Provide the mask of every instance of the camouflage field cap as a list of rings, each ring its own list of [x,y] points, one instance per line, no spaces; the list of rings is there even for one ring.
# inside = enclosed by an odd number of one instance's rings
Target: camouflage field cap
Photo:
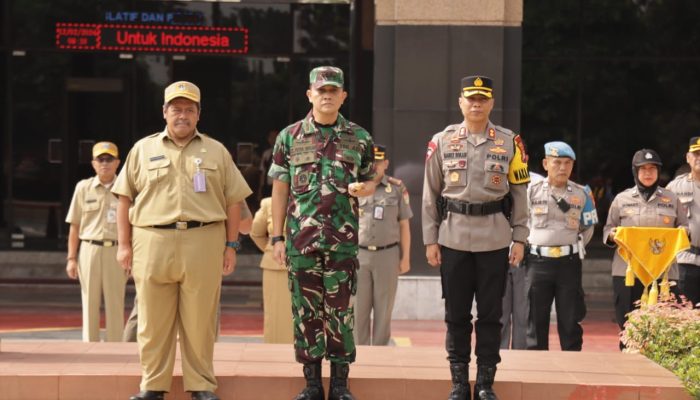
[[[330,66],[321,66],[315,68],[310,72],[309,79],[310,85],[314,88],[318,88],[326,85],[330,85],[342,88],[344,85],[343,71],[339,68]]]
[[[379,144],[375,144],[374,147],[374,159],[377,160],[382,160],[386,159],[386,147],[383,145]]]
[[[103,154],[108,154],[118,159],[118,149],[116,145],[111,142],[103,141],[95,144],[92,149],[92,154],[93,158],[96,158]]]
[[[201,99],[200,89],[194,84],[190,82],[186,81],[179,81],[171,84],[165,89],[164,94],[164,98],[165,104],[176,98],[181,97],[186,98],[199,104]]]
[[[491,78],[484,76],[469,76],[462,78],[461,82],[462,92],[463,97],[467,98],[471,96],[479,94],[484,96],[488,98],[493,98],[493,82]]]

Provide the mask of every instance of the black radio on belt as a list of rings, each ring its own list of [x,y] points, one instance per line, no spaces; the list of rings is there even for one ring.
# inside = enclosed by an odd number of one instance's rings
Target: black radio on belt
[[[563,213],[567,213],[571,208],[570,204],[562,197],[558,198],[553,195],[551,195],[558,207]]]

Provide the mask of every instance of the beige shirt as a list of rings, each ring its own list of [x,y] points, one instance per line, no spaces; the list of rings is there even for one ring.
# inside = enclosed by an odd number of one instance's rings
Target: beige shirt
[[[253,221],[250,234],[251,238],[259,249],[263,252],[260,267],[264,269],[281,270],[286,270],[285,265],[279,264],[274,260],[273,253],[273,249],[269,239],[273,234],[272,223],[271,198],[268,197],[261,200],[260,207],[256,212]]]
[[[666,188],[675,193],[684,207],[688,217],[691,246],[700,247],[700,182],[693,181],[691,173],[689,173],[679,176],[668,184]],[[678,253],[677,260],[679,263],[700,265],[700,256],[687,251]]]
[[[555,246],[572,245],[577,243],[579,232],[583,235],[584,243],[587,244],[592,238],[594,225],[584,226],[581,222],[583,210],[587,197],[584,187],[569,180],[565,188],[558,189],[551,186],[546,179],[531,185],[528,189],[528,198],[530,217],[529,221],[530,233],[528,240],[529,244],[544,246]],[[552,196],[563,198],[570,206],[569,212],[564,213],[559,207]]]
[[[409,202],[409,194],[404,184],[399,180],[385,175],[378,184],[373,195],[359,198],[359,246],[385,246],[400,242],[400,221],[410,219],[413,215]]]
[[[659,187],[647,202],[638,192],[637,188],[633,187],[618,194],[613,201],[610,207],[606,224],[603,231],[603,241],[606,245],[616,246],[608,240],[612,229],[619,226],[648,227],[688,227],[687,215],[677,196],[669,190]],[[612,269],[612,276],[625,276],[626,264],[616,251],[613,258]],[[678,271],[675,265],[669,271],[669,279],[678,279]]]
[[[466,124],[451,125],[433,137],[429,145],[426,161],[422,202],[422,224],[424,244],[438,244],[454,249],[464,251],[490,251],[508,247],[512,241],[526,242],[529,232],[527,225],[528,218],[526,185],[529,179],[525,156],[522,152],[520,138],[510,131],[489,122],[485,134],[467,134]],[[478,216],[448,212],[445,220],[439,220],[436,204],[438,196],[470,203],[483,203],[501,200],[510,193],[513,199],[512,216],[509,222],[502,213]]]
[[[225,221],[227,217],[227,207],[242,200],[252,193],[226,148],[219,142],[197,131],[194,138],[184,147],[179,147],[168,137],[167,130],[146,137],[138,141],[131,150],[112,190],[116,194],[125,196],[132,200],[132,206],[129,211],[129,219],[132,225],[141,227],[168,224],[178,221],[195,221],[208,222]],[[205,191],[196,192],[194,180],[197,173],[205,175]]]
[[[111,184],[107,186],[101,184],[99,178],[96,176],[91,178],[85,179],[77,183],[66,219],[67,223],[79,225],[79,238],[82,240],[117,240],[116,213],[118,198],[110,192]]]

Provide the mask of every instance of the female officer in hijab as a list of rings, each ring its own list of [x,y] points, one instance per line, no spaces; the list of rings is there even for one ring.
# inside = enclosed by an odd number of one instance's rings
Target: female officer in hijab
[[[603,240],[606,245],[615,247],[614,237],[618,226],[627,227],[666,227],[671,228],[683,226],[687,229],[688,223],[687,215],[678,198],[673,192],[659,186],[659,178],[662,162],[656,151],[649,149],[642,149],[635,153],[632,160],[632,169],[635,185],[618,194],[611,204],[603,234]],[[640,299],[644,290],[643,286],[637,279],[632,287],[625,285],[626,264],[616,251],[612,263],[612,271],[616,318],[618,325],[622,330],[627,319],[626,314],[634,310],[634,302]],[[669,279],[675,282],[678,278],[677,268],[674,264],[669,273]],[[673,282],[670,290],[678,295],[676,287]],[[620,344],[621,350],[624,345]]]

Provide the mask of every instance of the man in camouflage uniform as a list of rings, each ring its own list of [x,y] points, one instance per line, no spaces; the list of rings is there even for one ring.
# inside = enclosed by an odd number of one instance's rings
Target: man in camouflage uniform
[[[468,371],[471,351],[472,316],[471,309],[474,296],[477,303],[476,342],[477,376],[473,397],[483,400],[497,399],[492,387],[498,362],[501,328],[502,301],[509,263],[516,266],[523,259],[524,245],[528,235],[527,218],[526,185],[529,181],[526,152],[520,137],[509,130],[493,124],[488,118],[494,105],[492,80],[482,75],[462,78],[459,105],[464,117],[463,123],[449,126],[435,135],[429,143],[426,158],[422,209],[423,235],[428,263],[435,267],[440,266],[447,328],[446,343],[453,385],[449,400],[471,399]]]
[[[343,89],[343,72],[338,68],[325,66],[313,69],[310,74],[310,86],[306,93],[313,110],[303,119],[285,128],[278,137],[273,152],[273,162],[268,175],[274,179],[272,200],[273,235],[271,239],[274,255],[278,263],[288,265],[294,324],[296,360],[304,365],[303,371],[307,384],[295,400],[323,400],[325,396],[321,381],[321,362],[325,355],[331,362],[331,382],[329,400],[354,400],[347,387],[348,365],[355,360],[355,345],[353,339],[354,318],[352,300],[355,292],[358,244],[358,197],[371,195],[374,191],[373,152],[372,138],[367,131],[345,118],[338,112],[348,94]],[[282,234],[286,219],[286,242]]]

